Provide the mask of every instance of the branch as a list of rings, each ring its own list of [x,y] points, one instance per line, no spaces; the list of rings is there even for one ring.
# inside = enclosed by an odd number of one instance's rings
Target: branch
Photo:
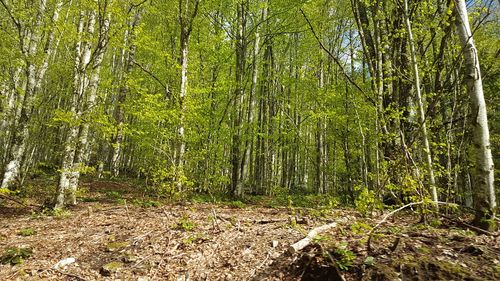
[[[167,93],[168,91],[168,89],[165,83],[164,83],[156,76],[150,71],[144,67],[139,63],[135,60],[132,60],[132,63],[137,66],[143,71],[148,74],[155,80],[164,88]]]
[[[33,204],[26,204],[23,202],[11,196],[6,195],[2,194],[0,194],[0,199],[8,200],[16,203],[24,207],[27,207],[31,209],[43,209],[43,205]]]
[[[381,226],[388,218],[400,211],[406,208],[416,205],[423,204],[424,202],[425,201],[420,201],[418,202],[413,202],[405,205],[399,208],[394,210],[383,217],[383,219],[376,224],[370,231],[368,234],[367,247],[367,252],[370,253],[371,251],[371,240],[372,236],[377,228]]]
[[[332,54],[324,45],[315,31],[310,21],[302,9],[298,9],[300,10],[308,25],[310,29],[316,40],[320,46],[334,61],[339,67],[342,73],[348,81],[350,83],[357,89],[374,105],[376,105],[376,102],[372,99],[374,98],[369,97],[361,87],[348,75],[347,74],[344,68],[337,57]]]
[[[15,18],[11,10],[8,6],[6,2],[4,0],[0,0],[0,2],[7,12],[9,16],[12,20],[15,26],[20,30],[21,26],[19,21]]]
[[[318,227],[313,229],[308,233],[306,237],[295,243],[291,245],[288,249],[289,253],[294,253],[299,251],[308,246],[319,233],[326,231],[337,226],[337,222],[334,222],[329,224]]]

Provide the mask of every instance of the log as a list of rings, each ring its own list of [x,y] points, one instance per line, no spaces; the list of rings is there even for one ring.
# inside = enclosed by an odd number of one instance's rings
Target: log
[[[303,249],[310,244],[317,235],[328,230],[337,226],[337,222],[334,222],[329,224],[314,228],[308,233],[306,237],[295,243],[290,246],[288,250],[292,254],[302,250]]]

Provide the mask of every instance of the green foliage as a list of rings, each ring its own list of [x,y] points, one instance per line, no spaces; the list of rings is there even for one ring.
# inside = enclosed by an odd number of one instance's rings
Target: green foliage
[[[133,205],[144,208],[159,207],[162,205],[161,202],[153,200],[145,200],[147,199],[142,200],[138,199],[134,199],[132,202]]]
[[[9,195],[13,192],[12,191],[6,188],[0,188],[0,195]]]
[[[52,217],[58,219],[63,219],[71,217],[72,213],[69,210],[61,208],[47,208],[45,209],[44,209],[40,212],[32,212],[31,216],[34,218],[39,219],[47,217]]]
[[[5,264],[16,265],[21,264],[23,263],[25,259],[29,258],[33,253],[32,249],[31,248],[23,247],[10,247],[12,248],[7,248],[4,253],[0,258],[0,263]]]
[[[364,261],[363,264],[369,266],[373,266],[375,263],[375,258],[371,256],[367,256]]]
[[[31,236],[36,234],[37,233],[36,230],[35,230],[31,228],[24,228],[26,229],[21,229],[18,233],[18,235],[23,236]]]
[[[197,233],[193,235],[190,235],[186,238],[183,239],[182,242],[184,245],[190,245],[198,241],[203,239],[203,235],[199,233]]]
[[[363,234],[365,234],[371,230],[372,228],[371,226],[365,223],[360,221],[357,221],[351,225],[350,228],[353,233],[358,235]]]
[[[106,197],[110,199],[114,199],[119,200],[117,199],[122,199],[122,194],[120,192],[116,191],[112,190],[114,191],[106,191]]]
[[[236,200],[237,201],[230,201],[227,205],[232,208],[241,209],[242,209],[246,208],[246,204],[240,201]]]
[[[359,186],[355,188],[360,192],[358,196],[355,200],[356,209],[363,214],[367,215],[368,214],[375,210],[379,210],[383,209],[383,204],[374,191],[367,189],[369,188]]]
[[[434,227],[438,227],[442,225],[442,222],[438,219],[434,219],[429,222],[430,226]]]
[[[348,249],[348,244],[345,242],[343,242],[338,244],[335,248],[333,252],[337,262],[337,264],[341,270],[347,271],[353,264],[356,258],[356,256],[352,251]]]
[[[177,223],[174,228],[179,230],[188,231],[192,231],[196,228],[196,224],[191,220],[190,220],[189,216],[185,215],[177,222]]]
[[[192,182],[188,180],[184,173],[178,169],[172,166],[169,169],[161,168],[154,170],[151,174],[152,186],[148,189],[151,193],[161,197],[167,197],[176,200],[185,199],[189,194],[193,186]]]

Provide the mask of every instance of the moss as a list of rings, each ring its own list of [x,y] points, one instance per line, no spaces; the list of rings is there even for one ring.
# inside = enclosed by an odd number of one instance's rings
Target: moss
[[[106,245],[106,250],[110,252],[112,252],[125,248],[129,246],[129,243],[127,242],[111,242]]]
[[[362,278],[363,281],[374,280],[399,280],[398,275],[393,268],[385,264],[380,263],[382,264],[376,264],[373,268],[369,268]]]
[[[438,260],[433,257],[421,257],[416,259],[412,262],[402,262],[394,266],[400,268],[404,275],[409,276],[415,276],[414,280],[464,280],[465,278],[472,277],[470,272],[463,267],[459,264],[455,264],[447,261],[442,260]]]
[[[113,261],[102,266],[100,273],[105,276],[111,276],[111,274],[116,272],[120,270],[123,266],[124,264],[121,262]]]
[[[429,247],[422,246],[418,248],[417,247],[417,252],[421,253],[422,254],[427,254],[431,253],[431,249],[427,248]]]
[[[138,260],[137,256],[134,255],[130,253],[127,253],[123,256],[122,256],[121,260],[125,263],[129,263],[136,262]]]

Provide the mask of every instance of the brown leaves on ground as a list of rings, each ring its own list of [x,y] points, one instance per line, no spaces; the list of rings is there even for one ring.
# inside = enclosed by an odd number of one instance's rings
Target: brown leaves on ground
[[[258,274],[260,270],[268,266],[275,258],[280,257],[289,245],[302,237],[301,233],[287,226],[287,212],[262,208],[238,210],[202,204],[180,206],[174,205],[155,208],[144,208],[128,206],[128,215],[125,206],[90,203],[82,203],[65,218],[44,217],[38,218],[27,216],[2,220],[3,226],[0,230],[0,252],[11,246],[29,245],[33,250],[33,255],[22,264],[14,266],[0,265],[1,280],[30,279],[37,277],[52,280],[61,280],[64,272],[85,280],[106,279],[101,275],[103,266],[113,262],[123,264],[113,272],[111,279],[136,280],[142,277],[148,280],[185,280],[188,275],[191,280],[212,280],[216,279],[239,280],[247,280]],[[70,257],[76,258],[76,262],[59,271],[52,268],[58,261]],[[28,227],[35,229],[38,234],[31,236],[17,236],[18,231]],[[284,219],[280,222],[264,224],[250,222],[256,219],[267,219],[271,217]],[[184,221],[194,223],[193,229],[184,229],[178,225]],[[231,219],[226,221],[220,220],[214,222],[213,215],[215,209],[215,215]],[[273,241],[278,241],[278,246],[273,248]],[[65,276],[70,279],[75,277]]]
[[[380,217],[366,219],[350,210],[332,210],[327,220],[318,216],[314,210],[298,210],[251,207],[241,209],[209,204],[171,204],[158,207],[143,208],[144,204],[130,204],[132,197],[127,197],[129,204],[117,204],[114,193],[108,191],[108,200],[81,203],[69,212],[49,216],[31,215],[16,208],[0,208],[0,254],[11,248],[29,248],[33,253],[20,264],[0,264],[0,280],[237,280],[380,280],[500,280],[499,250],[499,237],[478,235],[450,224],[431,227],[418,224],[418,217],[402,214],[389,220],[373,238],[374,253],[366,253],[366,234]],[[317,243],[293,255],[287,253],[288,246],[301,239],[310,230],[331,221],[337,221],[339,226],[316,238]],[[73,257],[75,262],[55,268],[55,264]],[[33,230],[31,235],[20,235],[26,229]],[[107,188],[106,183],[89,188]],[[115,184],[114,190],[120,190],[120,186]],[[305,224],[296,224],[301,220]]]

